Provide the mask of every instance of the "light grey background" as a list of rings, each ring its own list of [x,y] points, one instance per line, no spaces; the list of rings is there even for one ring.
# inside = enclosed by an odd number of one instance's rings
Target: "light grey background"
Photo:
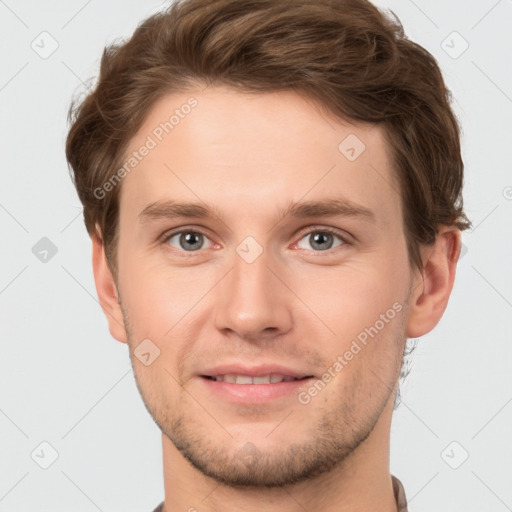
[[[164,5],[157,1],[85,0],[35,2],[0,0],[1,69],[0,74],[0,131],[2,169],[0,193],[1,259],[0,275],[1,381],[0,512],[85,511],[149,512],[164,498],[160,432],[145,409],[134,382],[126,346],[112,339],[96,297],[91,266],[91,246],[83,224],[80,204],[68,174],[64,153],[67,111],[71,98],[97,71],[103,45],[131,34],[138,22]],[[512,176],[511,172],[512,132],[512,4],[510,0],[469,1],[381,0],[376,5],[393,9],[402,21],[407,35],[430,51],[438,59],[455,100],[454,108],[463,126],[463,153],[466,169],[464,196],[467,212],[475,227],[462,235],[466,251],[460,260],[454,289],[446,314],[436,329],[419,340],[411,358],[412,370],[402,386],[402,402],[393,419],[391,442],[391,471],[403,481],[411,511],[512,511],[512,269]],[[53,254],[43,237],[50,239],[58,252]],[[52,448],[59,456],[46,470],[40,466],[52,463]]]

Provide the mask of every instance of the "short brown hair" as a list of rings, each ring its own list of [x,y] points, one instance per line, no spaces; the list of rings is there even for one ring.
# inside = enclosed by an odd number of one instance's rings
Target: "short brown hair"
[[[450,106],[451,97],[434,57],[422,47],[406,38],[400,21],[382,12],[365,0],[179,0],[167,9],[143,21],[128,41],[106,47],[103,53],[99,79],[94,89],[81,103],[72,105],[69,114],[71,125],[66,144],[66,155],[73,172],[75,185],[84,208],[84,221],[89,234],[96,234],[102,239],[110,264],[115,271],[120,186],[114,187],[100,200],[94,192],[112,177],[123,161],[126,148],[157,100],[166,94],[209,85],[226,85],[240,91],[261,93],[282,90],[293,90],[315,100],[338,118],[378,124],[384,127],[402,202],[404,228],[411,265],[421,269],[420,244],[431,245],[441,225],[453,225],[464,231],[472,225],[462,210],[463,162],[461,157],[458,122]]]

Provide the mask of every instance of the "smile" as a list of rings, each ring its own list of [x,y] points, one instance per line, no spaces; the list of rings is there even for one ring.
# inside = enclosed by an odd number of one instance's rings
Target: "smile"
[[[225,382],[244,385],[249,384],[271,384],[283,382],[288,382],[300,380],[304,380],[301,378],[276,374],[272,374],[259,376],[237,375],[233,374],[225,374],[227,375],[207,376],[203,376],[206,378],[218,382]]]

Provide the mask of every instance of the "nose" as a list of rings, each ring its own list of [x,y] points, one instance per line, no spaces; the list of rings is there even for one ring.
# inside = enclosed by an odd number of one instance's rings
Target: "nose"
[[[251,262],[247,261],[237,253],[234,253],[232,269],[216,288],[215,307],[215,320],[216,328],[225,333],[235,333],[242,339],[249,341],[260,341],[269,340],[287,332],[292,328],[292,312],[294,296],[287,286],[283,270],[270,255],[263,251],[258,258]]]

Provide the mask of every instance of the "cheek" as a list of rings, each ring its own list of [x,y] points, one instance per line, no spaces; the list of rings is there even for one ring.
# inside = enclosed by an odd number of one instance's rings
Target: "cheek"
[[[149,338],[159,345],[165,345],[180,332],[180,339],[185,329],[196,322],[195,318],[208,303],[208,291],[212,289],[218,277],[212,269],[201,272],[198,267],[180,268],[172,268],[164,263],[154,263],[143,258],[125,258],[122,278],[120,282],[122,295],[123,305],[129,316],[131,332],[134,338]]]
[[[394,265],[382,258],[369,259],[365,262],[348,262],[337,267],[316,267],[305,268],[301,275],[294,280],[294,291],[315,315],[306,315],[312,320],[308,323],[318,325],[318,319],[324,323],[326,336],[319,336],[332,346],[332,334],[336,340],[335,348],[339,350],[367,328],[379,321],[380,315],[389,312],[387,318],[396,317],[396,310],[401,308],[394,303],[401,304],[404,298],[405,278],[404,273],[398,270],[398,265]]]

